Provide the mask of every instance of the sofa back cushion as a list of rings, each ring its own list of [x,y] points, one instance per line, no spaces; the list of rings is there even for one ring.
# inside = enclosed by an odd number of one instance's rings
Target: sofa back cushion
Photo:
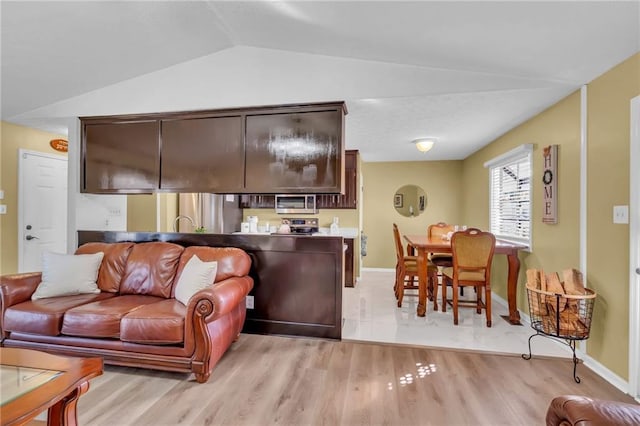
[[[176,274],[179,260],[184,248],[176,244],[164,242],[149,242],[145,243],[138,243],[133,246],[127,260],[125,272],[120,287],[120,294],[141,294],[167,298],[171,297],[173,284]]]
[[[90,242],[82,245],[76,250],[75,254],[92,254],[100,252],[104,252],[104,257],[98,273],[97,285],[101,291],[115,293],[119,291],[121,281],[125,271],[126,262],[134,243],[129,242],[117,243]]]
[[[193,255],[197,255],[200,260],[204,262],[208,262],[217,261],[217,270],[214,282],[218,282],[234,276],[241,277],[248,275],[251,264],[251,259],[247,253],[242,249],[230,247],[189,246],[185,248],[180,258],[175,282],[177,282],[186,264]]]

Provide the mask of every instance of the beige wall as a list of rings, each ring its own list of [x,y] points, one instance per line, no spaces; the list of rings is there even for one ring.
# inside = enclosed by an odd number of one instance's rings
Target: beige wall
[[[4,198],[0,203],[7,205],[7,215],[0,215],[0,274],[8,274],[17,272],[18,266],[18,257],[17,253],[18,243],[17,239],[18,231],[18,149],[24,149],[61,155],[67,155],[52,149],[49,144],[51,139],[66,138],[66,136],[49,133],[5,122],[0,122],[0,162],[1,166],[0,179],[0,189],[4,190]]]
[[[425,233],[429,224],[441,221],[462,224],[462,161],[417,161],[413,162],[383,162],[363,163],[364,192],[363,197],[363,229],[367,239],[367,255],[363,260],[363,267],[374,268],[394,268],[396,261],[392,230],[392,224],[396,222],[402,235]],[[393,206],[394,195],[399,188],[409,184],[420,186],[426,193],[426,205],[424,213],[415,217],[406,217],[399,214]]]
[[[155,194],[132,194],[127,196],[127,231],[132,232],[156,232],[157,230],[156,220],[157,214],[156,198]]]
[[[160,232],[173,232],[173,222],[178,214],[177,198],[177,194],[171,193],[160,193],[158,194],[131,194],[127,196],[127,231],[132,232],[157,232],[156,218],[158,210],[160,214]]]
[[[612,224],[612,206],[629,204],[629,109],[630,99],[640,94],[640,53],[629,59],[588,84],[587,124],[588,128],[587,227],[587,284],[598,293],[588,347],[589,355],[622,378],[628,379],[628,366],[629,226]],[[481,165],[486,161],[523,143],[534,143],[533,196],[533,252],[521,254],[522,265],[519,283],[525,282],[524,271],[529,268],[542,268],[550,272],[579,266],[579,218],[580,92],[575,92],[542,113],[504,135],[464,161],[464,220],[471,225],[488,228],[488,171]],[[542,224],[541,149],[548,144],[559,144],[559,162],[558,167],[559,223],[555,225]],[[492,288],[505,298],[506,261],[497,255],[492,273]],[[528,311],[523,286],[519,286],[519,308]]]
[[[580,105],[580,93],[577,91],[529,121],[507,133],[489,145],[464,160],[463,183],[463,197],[464,220],[470,225],[483,229],[489,229],[489,172],[484,166],[485,162],[525,143],[532,143],[534,147],[533,156],[532,249],[531,253],[521,253],[520,258],[522,262],[519,282],[525,281],[525,270],[531,268],[544,269],[550,271],[560,271],[567,268],[579,268],[579,229]],[[553,144],[558,144],[558,223],[553,225],[542,223],[543,199],[541,180],[543,162],[542,151],[544,147]],[[495,259],[492,271],[492,289],[506,300],[506,288],[507,266],[506,257],[498,255]],[[524,286],[518,286],[518,308],[528,311]]]
[[[629,225],[612,224],[612,209],[614,205],[629,205],[630,100],[640,94],[640,53],[629,59],[588,84],[588,143],[587,254],[588,283],[598,294],[587,353],[623,378],[628,378],[629,270]]]
[[[173,232],[173,225],[174,221],[178,214],[178,194],[172,193],[163,193],[159,194],[160,202],[160,230],[163,232]]]

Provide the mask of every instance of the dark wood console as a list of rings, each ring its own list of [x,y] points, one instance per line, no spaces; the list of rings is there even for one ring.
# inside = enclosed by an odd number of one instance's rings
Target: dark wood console
[[[252,259],[250,275],[254,280],[254,287],[250,294],[254,299],[254,309],[248,309],[243,332],[263,334],[295,335],[337,339],[341,338],[343,263],[343,238],[282,235],[162,233],[129,232],[78,231],[78,244],[89,242],[111,242],[132,241],[136,242],[157,241],[171,242],[185,246],[200,245],[223,247],[237,247],[246,251]]]

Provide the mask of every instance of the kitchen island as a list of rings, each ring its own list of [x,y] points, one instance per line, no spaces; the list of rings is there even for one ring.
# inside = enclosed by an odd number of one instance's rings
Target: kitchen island
[[[250,298],[243,332],[263,334],[294,335],[337,339],[341,338],[343,266],[343,238],[330,236],[317,237],[292,235],[170,233],[99,231],[78,231],[78,245],[88,242],[114,242],[131,241],[136,242],[163,241],[188,246],[238,247],[246,251],[252,259],[250,275],[254,280],[254,287],[249,296],[253,298],[253,309]]]

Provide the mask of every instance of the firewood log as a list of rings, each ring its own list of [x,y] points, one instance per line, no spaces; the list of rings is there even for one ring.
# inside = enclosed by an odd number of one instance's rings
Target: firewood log
[[[564,289],[557,273],[554,272],[546,276],[547,292],[551,292],[555,294],[566,294]],[[548,305],[553,305],[553,309],[562,312],[565,308],[567,303],[567,299],[562,297],[548,297]]]

